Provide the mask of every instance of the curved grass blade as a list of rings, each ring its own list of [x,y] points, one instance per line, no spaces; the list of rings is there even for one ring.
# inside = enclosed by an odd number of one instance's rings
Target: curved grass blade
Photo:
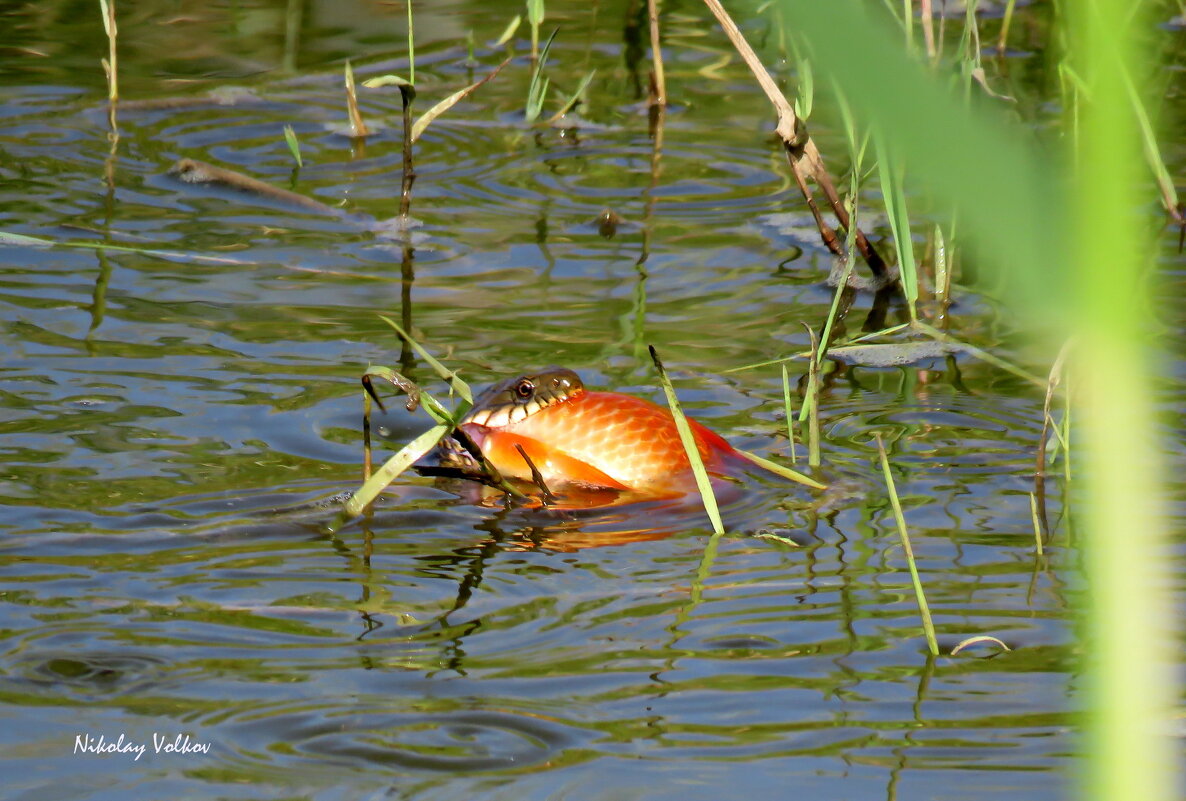
[[[393,481],[417,460],[426,454],[449,432],[450,426],[442,424],[435,426],[412,440],[380,467],[353,495],[344,505],[344,513],[352,518],[357,516]]]
[[[701,458],[690,427],[680,405],[673,387],[667,375],[657,352],[653,346],[648,346],[651,357],[656,368],[683,446],[687,455],[707,514],[712,524],[714,533],[719,535],[725,532],[709,476]]]
[[[535,65],[529,86],[525,115],[527,122],[533,123],[540,117],[548,86],[550,81],[542,75],[552,43],[560,28],[556,28],[552,32],[540,52],[538,60]]]
[[[448,382],[455,392],[465,401],[470,404],[474,403],[470,387],[452,371],[447,368],[430,354],[394,321],[383,315],[378,315],[381,319],[393,328],[416,352],[420,357],[424,359],[441,378]]]
[[[793,360],[810,358],[810,351],[804,351],[789,356],[757,363],[753,363],[723,370],[722,373],[732,373],[779,364],[784,364]],[[846,340],[835,347],[841,347],[892,334],[911,326],[911,323],[904,323]]]
[[[596,70],[592,70],[582,78],[577,88],[556,113],[546,121],[550,124],[556,122],[571,110],[580,100],[596,73]]]
[[[973,645],[986,643],[998,645],[1004,652],[1008,652],[1012,650],[1004,642],[997,638],[989,635],[977,635],[964,639],[951,650],[950,655],[954,656],[964,649]]]
[[[878,134],[873,138],[877,152],[882,191],[898,257],[899,279],[908,304],[911,319],[917,319],[916,306],[918,295],[917,267],[903,185],[904,169],[902,162],[895,154],[884,135]]]
[[[737,449],[739,455],[756,465],[770,472],[793,481],[818,490],[826,489],[827,485],[819,482],[792,469],[767,459],[751,452]]]
[[[395,74],[386,74],[388,75],[379,76],[365,80],[362,85],[367,88],[382,88],[387,86],[408,87],[414,86],[411,82]]]
[[[881,438],[877,435],[876,440],[882,469],[903,548],[907,561],[924,631],[930,652],[934,656],[938,656],[939,652],[933,622],[917,568],[904,517],[890,468],[887,455]]]
[[[432,122],[478,88],[496,76],[512,59],[508,58],[501,63],[490,73],[480,80],[450,95],[437,103],[418,118],[412,126],[411,140],[414,144]]]
[[[385,408],[370,384],[369,377],[376,377],[387,381],[409,396],[405,406],[407,412],[414,412],[418,405],[422,405],[425,410],[437,423],[454,426],[460,421],[460,415],[448,409],[436,399],[413,382],[389,367],[368,365],[363,375],[364,386],[381,408]]]
[[[914,329],[931,337],[938,342],[957,346],[970,355],[1027,381],[1043,389],[1047,387],[1047,382],[1027,372],[1005,360],[979,348],[963,342],[921,321],[915,320],[911,325]]]

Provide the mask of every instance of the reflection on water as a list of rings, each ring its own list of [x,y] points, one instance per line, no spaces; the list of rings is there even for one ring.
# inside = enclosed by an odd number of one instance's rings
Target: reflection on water
[[[1047,479],[1053,534],[1044,556],[1035,557],[1029,495],[1044,398],[1036,388],[960,353],[901,368],[838,367],[826,379],[821,412],[828,493],[815,494],[767,475],[747,475],[723,505],[727,535],[712,539],[701,507],[687,500],[507,506],[483,488],[410,475],[393,485],[366,517],[329,535],[335,498],[360,482],[361,372],[368,363],[395,366],[417,381],[433,380],[377,316],[399,319],[474,386],[542,364],[569,364],[597,386],[658,399],[645,344],[660,348],[687,409],[740,447],[788,459],[779,367],[727,371],[799,352],[831,303],[830,262],[770,142],[767,106],[694,9],[670,9],[669,85],[677,96],[657,143],[638,102],[646,82],[641,4],[548,5],[561,29],[547,69],[563,89],[597,68],[580,126],[524,127],[525,57],[431,126],[417,145],[412,229],[376,228],[398,211],[401,166],[398,92],[363,92],[363,113],[379,133],[362,144],[342,136],[341,60],[352,57],[358,77],[405,71],[402,6],[254,1],[193,11],[194,20],[150,3],[127,9],[119,143],[107,140],[94,21],[5,10],[15,49],[0,51],[0,230],[74,243],[103,241],[135,250],[54,249],[0,242],[0,449],[0,702],[11,725],[0,727],[5,788],[14,797],[127,798],[720,798],[721,788],[779,798],[1061,798],[1074,760],[1076,554],[1057,476]],[[500,62],[504,9],[462,2],[417,6],[419,112]],[[870,443],[885,439],[944,652],[965,636],[990,633],[1014,648],[927,659],[908,576]],[[231,168],[343,212],[253,202],[167,175],[182,157]],[[989,300],[962,288],[948,318],[961,338],[1025,364]],[[212,745],[209,754],[73,755],[73,738],[82,733],[147,742],[184,733]],[[847,334],[900,321],[900,307],[854,291],[843,327]],[[376,416],[394,446],[421,433],[428,421],[398,409]],[[295,129],[305,164],[296,170],[281,132]],[[472,27],[478,66],[466,66],[465,31]],[[246,94],[208,94],[236,83]]]

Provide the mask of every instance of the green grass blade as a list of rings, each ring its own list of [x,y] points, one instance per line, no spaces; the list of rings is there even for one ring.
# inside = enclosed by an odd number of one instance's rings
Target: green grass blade
[[[451,411],[442,404],[433,396],[391,368],[384,366],[368,365],[363,375],[378,377],[413,396],[418,404],[438,423],[453,426],[457,425],[460,421],[461,416],[467,409],[463,409],[456,412]]]
[[[917,267],[903,185],[904,168],[894,155],[884,135],[876,135],[874,140],[883,195],[898,257],[900,282],[909,307],[911,319],[917,319],[916,308],[918,296]]]
[[[510,59],[506,59],[490,73],[481,79],[448,96],[437,103],[418,118],[413,125],[410,138],[413,143],[417,141],[430,124],[455,105],[484,84],[492,79],[509,63]]]
[[[709,477],[702,460],[690,427],[680,405],[675,392],[655,348],[650,346],[649,351],[656,368],[682,443],[689,460],[706,512],[712,524],[714,533],[718,535],[725,532]]]
[[[550,123],[556,122],[571,110],[580,100],[596,73],[596,70],[592,70],[583,77],[577,88],[568,99],[564,102],[560,108],[548,121]]]
[[[375,472],[352,496],[344,505],[344,512],[351,517],[356,517],[393,481],[417,460],[427,453],[451,430],[448,425],[438,425],[414,438]]]
[[[725,374],[766,367],[778,364],[784,364],[793,360],[810,358],[810,351],[804,351],[787,357],[749,364],[720,371]],[[903,323],[881,330],[865,334],[846,340],[835,347],[843,347],[883,336],[887,336],[912,326],[912,323]]]
[[[415,58],[414,35],[413,5],[411,0],[407,0],[407,16],[408,32],[407,36],[409,65],[409,82],[414,85],[415,81]]]
[[[460,397],[469,404],[473,404],[473,396],[469,386],[452,371],[447,368],[437,360],[395,322],[386,316],[379,315],[381,319],[391,326],[438,375],[449,384]]]
[[[1031,518],[1034,533],[1036,553],[1038,556],[1042,556],[1044,552],[1041,527],[1039,517],[1037,498],[1035,494],[1031,492],[1029,495],[1030,500]]]
[[[880,462],[890,499],[905,556],[907,561],[923,628],[931,655],[937,656],[939,651],[932,618],[917,568],[906,524],[883,442],[879,435],[876,439],[878,447]]]
[[[963,342],[921,321],[915,321],[911,326],[916,330],[940,342],[956,345],[969,354],[985,362],[1025,380],[1043,389],[1047,387],[1047,382],[1027,372],[1013,364],[984,350]]]
[[[1122,68],[1120,72],[1139,127],[1145,157],[1157,181],[1168,211],[1172,214],[1176,214],[1179,201],[1174,181],[1164,163],[1149,114],[1128,70]]]
[[[535,64],[528,90],[527,104],[525,114],[526,120],[530,123],[534,123],[540,116],[548,87],[549,81],[543,74],[544,69],[551,46],[560,29],[556,28],[547,39]]]
[[[748,451],[737,449],[736,452],[745,459],[770,472],[793,481],[818,490],[826,489],[827,485],[821,483],[801,473]]]
[[[797,462],[795,435],[795,423],[793,411],[789,375],[785,361],[781,366],[781,372],[784,406],[788,437],[788,446],[792,464]]]
[[[303,163],[300,151],[299,142],[291,125],[284,125],[284,136],[288,147],[296,163],[298,168],[303,168]]]
[[[1120,0],[1067,4],[1071,24],[1070,53],[1088,89],[1079,108],[1079,147],[1067,205],[1077,222],[1078,237],[1066,261],[1076,267],[1074,291],[1068,293],[1078,327],[1073,374],[1076,397],[1075,455],[1085,463],[1078,480],[1079,511],[1088,531],[1082,552],[1090,590],[1082,631],[1090,658],[1085,661],[1089,727],[1085,741],[1083,788],[1099,799],[1135,798],[1152,801],[1180,798],[1180,742],[1165,729],[1181,698],[1177,685],[1181,653],[1170,549],[1176,538],[1166,515],[1166,500],[1173,496],[1163,480],[1168,471],[1161,391],[1165,377],[1156,351],[1168,343],[1153,343],[1150,331],[1161,269],[1152,268],[1154,246],[1134,212],[1151,199],[1141,167],[1140,122],[1132,113],[1126,73],[1141,90],[1150,84],[1138,66],[1155,52],[1147,44],[1156,27],[1152,18],[1130,20],[1133,11],[1160,6]],[[1173,60],[1155,69],[1170,71]]]

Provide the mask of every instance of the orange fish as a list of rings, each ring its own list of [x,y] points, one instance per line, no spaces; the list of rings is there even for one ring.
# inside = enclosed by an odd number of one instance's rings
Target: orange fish
[[[461,426],[498,470],[507,476],[531,481],[530,468],[515,446],[521,446],[551,488],[566,484],[663,496],[679,495],[695,487],[690,465],[670,411],[643,399],[618,393],[587,391],[575,371],[554,367],[495,384],[478,397]],[[699,452],[708,472],[720,476],[736,451],[721,437],[694,421],[688,420]]]

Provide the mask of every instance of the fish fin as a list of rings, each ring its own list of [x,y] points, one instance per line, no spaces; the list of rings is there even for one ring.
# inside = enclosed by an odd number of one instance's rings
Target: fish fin
[[[592,465],[555,449],[550,448],[537,440],[501,430],[490,430],[485,435],[481,446],[483,452],[500,471],[509,476],[530,481],[531,473],[526,463],[515,447],[520,445],[544,476],[545,481],[570,482],[617,490],[630,490],[628,486],[618,481]]]

